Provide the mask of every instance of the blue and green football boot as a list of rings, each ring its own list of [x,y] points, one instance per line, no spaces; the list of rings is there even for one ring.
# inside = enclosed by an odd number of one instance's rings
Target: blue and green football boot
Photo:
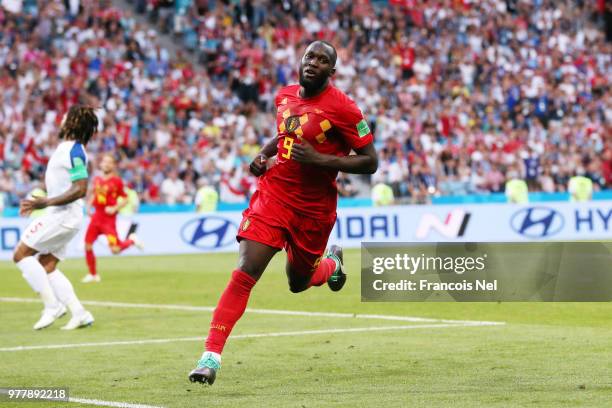
[[[221,360],[219,355],[215,353],[209,352],[205,352],[197,363],[197,367],[189,373],[189,380],[192,382],[199,382],[199,383],[212,385],[216,378],[216,372],[220,369],[221,365]]]
[[[343,252],[341,247],[336,245],[332,245],[325,256],[325,258],[330,258],[334,260],[336,264],[336,269],[330,277],[327,282],[329,287],[332,291],[337,291],[341,290],[344,285],[346,281],[347,276],[344,272],[343,259]]]

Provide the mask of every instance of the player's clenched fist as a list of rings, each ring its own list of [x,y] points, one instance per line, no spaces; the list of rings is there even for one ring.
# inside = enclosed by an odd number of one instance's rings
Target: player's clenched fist
[[[267,168],[267,157],[263,154],[258,154],[255,158],[251,163],[249,168],[252,174],[258,177],[264,174]]]
[[[20,207],[19,214],[22,216],[29,216],[33,210],[47,208],[47,199],[43,197],[34,197],[31,199],[25,199],[20,202]]]

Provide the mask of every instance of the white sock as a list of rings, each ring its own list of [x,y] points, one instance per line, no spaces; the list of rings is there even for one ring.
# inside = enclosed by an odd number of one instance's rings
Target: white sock
[[[217,353],[214,352],[204,351],[203,355],[202,353],[202,357],[203,359],[206,354],[211,354],[213,357],[217,359],[220,364],[221,362],[221,355]]]
[[[69,308],[73,316],[78,315],[84,312],[84,308],[77,297],[71,283],[67,278],[57,267],[52,273],[48,274],[48,280],[58,300]]]
[[[39,294],[43,302],[46,310],[47,309],[57,308],[59,305],[58,301],[48,280],[46,271],[44,268],[36,258],[32,256],[29,256],[16,263],[17,266],[21,271],[24,278],[35,292]]]

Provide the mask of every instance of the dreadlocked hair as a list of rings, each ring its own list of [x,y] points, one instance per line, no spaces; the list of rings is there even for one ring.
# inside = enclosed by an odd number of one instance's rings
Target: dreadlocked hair
[[[97,131],[98,123],[98,119],[93,107],[81,105],[74,105],[69,110],[61,127],[59,134],[59,139],[67,139],[74,140],[84,145],[85,145]]]

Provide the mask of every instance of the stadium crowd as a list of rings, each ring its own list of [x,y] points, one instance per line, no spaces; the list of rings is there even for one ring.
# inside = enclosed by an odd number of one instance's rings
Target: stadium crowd
[[[0,10],[0,192],[4,192],[6,204],[14,205],[36,186],[57,139],[57,126],[70,104],[81,102],[100,107],[100,135],[86,147],[94,164],[104,151],[117,155],[121,176],[145,203],[192,203],[199,186],[215,185],[223,201],[243,201],[254,189],[257,181],[248,174],[248,165],[266,139],[274,135],[274,94],[279,87],[297,81],[298,59],[306,43],[323,38],[336,44],[339,57],[334,84],[351,95],[363,111],[375,134],[380,166],[368,183],[390,185],[401,202],[425,203],[434,195],[457,195],[503,191],[506,180],[525,179],[531,191],[565,191],[569,177],[579,173],[591,179],[596,189],[612,188],[612,42],[605,36],[604,1],[539,0],[527,1],[502,0],[374,1],[327,0],[308,2],[287,0],[195,1],[132,0],[133,9],[115,9],[107,1],[73,0],[58,2],[3,0]],[[159,33],[167,31],[176,41],[177,54],[160,46]],[[342,194],[356,194],[348,178],[342,176]],[[144,12],[152,21],[141,25],[133,15]],[[187,53],[194,55],[199,63],[193,64]]]

